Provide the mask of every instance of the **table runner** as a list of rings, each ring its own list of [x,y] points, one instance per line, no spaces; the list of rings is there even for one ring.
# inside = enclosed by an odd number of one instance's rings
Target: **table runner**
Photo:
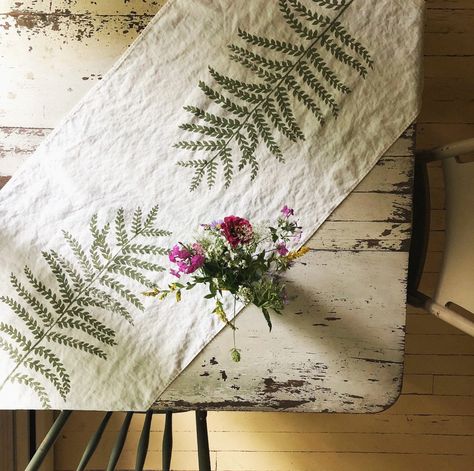
[[[0,193],[1,232],[0,401],[1,408],[28,408],[145,410],[222,328],[203,292],[194,289],[179,305],[146,299],[140,293],[154,283],[165,284],[170,276],[159,269],[166,264],[166,249],[173,241],[189,239],[199,224],[231,213],[263,221],[274,216],[285,203],[296,208],[307,240],[335,208],[346,197],[415,117],[419,108],[423,1],[371,0],[294,0],[238,2],[227,0],[217,2],[172,0],[161,10],[133,46],[99,84],[81,102]]]

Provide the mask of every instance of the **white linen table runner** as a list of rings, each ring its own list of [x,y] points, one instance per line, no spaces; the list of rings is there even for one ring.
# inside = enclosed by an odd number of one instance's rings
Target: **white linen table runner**
[[[296,208],[306,241],[365,176],[382,155],[416,117],[420,106],[423,0],[170,0],[116,65],[38,149],[36,153],[0,192],[0,297],[0,409],[31,408],[110,410],[146,410],[222,328],[202,290],[193,289],[178,305],[170,299],[160,303],[141,294],[151,286],[168,284],[166,249],[176,242],[190,239],[199,225],[232,214],[263,221],[276,217],[284,204]]]

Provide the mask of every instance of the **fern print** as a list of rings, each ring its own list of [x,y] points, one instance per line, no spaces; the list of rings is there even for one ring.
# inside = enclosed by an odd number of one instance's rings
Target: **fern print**
[[[112,224],[99,225],[98,216],[94,215],[90,222],[91,243],[87,249],[69,232],[63,232],[69,251],[69,257],[52,250],[42,252],[43,258],[55,282],[54,288],[49,287],[26,266],[21,277],[12,273],[10,277],[11,285],[16,293],[15,298],[1,295],[0,300],[16,315],[23,325],[21,329],[4,322],[0,322],[0,348],[16,363],[1,385],[0,390],[9,382],[16,382],[34,391],[45,409],[51,405],[48,391],[52,385],[64,401],[71,389],[71,377],[68,367],[55,351],[55,345],[61,345],[106,360],[109,349],[117,345],[115,330],[98,318],[100,313],[107,313],[133,325],[133,308],[143,312],[144,307],[139,297],[124,284],[125,280],[133,280],[139,290],[156,286],[145,274],[164,271],[160,265],[144,259],[140,256],[162,256],[168,254],[168,250],[155,244],[156,238],[169,236],[170,232],[155,227],[159,207],[155,205],[145,217],[139,207],[134,211],[131,227],[127,228],[124,209],[119,209]]]
[[[260,36],[239,29],[238,34],[242,44],[229,44],[230,59],[252,72],[256,80],[251,83],[232,78],[209,66],[209,72],[216,85],[211,86],[200,80],[199,87],[207,98],[225,112],[225,116],[213,113],[195,106],[185,106],[185,110],[193,115],[192,122],[181,124],[180,129],[201,137],[182,140],[176,143],[174,147],[195,153],[199,152],[206,153],[206,157],[179,161],[178,165],[193,170],[190,190],[196,190],[205,178],[210,189],[215,185],[219,168],[222,173],[225,186],[229,186],[234,176],[237,157],[239,171],[249,166],[252,180],[257,176],[260,167],[256,156],[257,146],[262,142],[270,154],[281,162],[286,161],[274,135],[280,135],[293,142],[303,141],[305,137],[295,112],[293,102],[297,102],[310,112],[321,127],[331,118],[337,118],[340,111],[339,98],[352,92],[341,76],[330,67],[329,61],[337,62],[364,80],[373,65],[373,61],[368,50],[350,33],[340,20],[354,0],[311,0],[311,8],[298,0],[278,0],[280,12],[288,26],[298,37],[298,44]]]

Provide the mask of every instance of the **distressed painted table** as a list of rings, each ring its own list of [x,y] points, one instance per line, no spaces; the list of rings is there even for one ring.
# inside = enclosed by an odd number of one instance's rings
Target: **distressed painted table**
[[[239,340],[244,360],[237,366],[228,359],[232,333],[224,329],[156,402],[155,408],[191,409],[286,410],[323,412],[374,412],[382,410],[395,401],[401,388],[404,342],[406,272],[409,247],[414,129],[410,127],[385,155],[365,179],[321,228],[310,242],[311,252],[291,273],[289,281],[292,299],[283,317],[275,317],[273,333],[268,334],[263,318],[255,310],[247,309],[238,318]],[[38,1],[0,1],[0,185],[6,182],[11,174],[90,87],[112,64],[159,8],[159,1],[92,2],[88,0],[70,0]]]

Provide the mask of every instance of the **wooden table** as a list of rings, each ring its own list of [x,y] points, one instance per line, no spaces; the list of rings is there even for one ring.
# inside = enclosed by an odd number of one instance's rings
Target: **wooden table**
[[[351,195],[333,214],[312,239],[309,245],[313,250],[291,273],[289,278],[292,300],[283,317],[274,316],[274,330],[268,335],[262,315],[249,308],[238,319],[239,341],[244,359],[238,366],[229,360],[230,331],[223,330],[155,403],[156,408],[190,409],[287,410],[323,412],[376,412],[384,409],[395,401],[400,391],[403,366],[406,276],[410,231],[414,130],[411,126],[392,147]],[[0,14],[0,35],[0,186],[7,179],[94,82],[98,80],[159,8],[158,2],[100,2],[96,5],[86,0],[73,3],[58,0],[51,2],[3,2]]]

